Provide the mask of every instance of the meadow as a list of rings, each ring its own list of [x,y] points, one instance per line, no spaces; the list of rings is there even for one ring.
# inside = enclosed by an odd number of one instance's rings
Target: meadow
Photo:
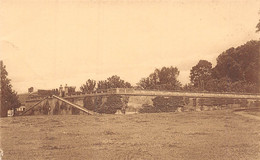
[[[122,115],[64,115],[28,116],[1,118],[0,123],[1,142],[0,147],[4,152],[3,159],[12,160],[19,160],[73,159],[77,160],[86,159],[180,159],[186,159],[213,160],[217,159],[222,160],[229,159],[240,160],[251,160],[260,159],[260,126],[259,120],[236,114],[231,110],[218,110],[214,111],[191,112],[173,113],[156,113],[144,114]]]

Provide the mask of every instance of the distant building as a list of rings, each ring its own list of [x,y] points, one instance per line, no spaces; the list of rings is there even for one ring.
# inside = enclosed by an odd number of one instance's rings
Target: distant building
[[[64,93],[62,85],[60,85],[59,90],[59,96],[62,97],[63,97]]]

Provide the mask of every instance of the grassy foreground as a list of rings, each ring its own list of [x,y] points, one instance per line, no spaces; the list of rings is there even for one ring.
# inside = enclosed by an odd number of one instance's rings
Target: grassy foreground
[[[136,159],[199,159],[212,160],[217,159],[222,160],[227,159],[242,160],[249,159],[251,160],[260,159],[260,121],[235,114],[229,110],[220,110],[216,111],[191,112],[177,113],[163,113],[147,114],[125,115],[103,115],[89,116],[85,115],[55,116],[32,116],[1,118],[0,123],[1,142],[0,147],[4,152],[3,159],[12,160],[20,159],[29,160],[35,159],[39,160],[54,159]]]

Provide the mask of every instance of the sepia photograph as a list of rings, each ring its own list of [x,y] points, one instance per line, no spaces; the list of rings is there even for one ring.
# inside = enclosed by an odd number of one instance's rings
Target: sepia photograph
[[[0,92],[0,160],[260,160],[260,0],[254,0],[0,0],[0,75],[1,79]]]

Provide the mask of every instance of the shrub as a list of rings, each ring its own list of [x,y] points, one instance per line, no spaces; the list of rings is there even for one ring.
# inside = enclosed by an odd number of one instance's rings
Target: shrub
[[[83,101],[83,104],[86,109],[91,110],[93,111],[95,107],[95,106],[91,97],[85,97]]]
[[[86,97],[84,100],[84,107],[95,112],[109,114],[115,114],[117,110],[121,110],[125,108],[126,106],[127,101],[128,103],[128,98],[122,98],[121,96],[117,95],[111,95],[109,96],[108,96],[106,101],[104,104],[102,101],[102,97],[95,97],[94,102],[93,104],[93,101],[91,97]]]
[[[157,108],[151,105],[145,104],[143,104],[141,109],[139,109],[139,112],[142,113],[156,113],[161,111]]]
[[[111,114],[115,114],[117,110],[121,110],[123,106],[123,103],[121,99],[121,96],[116,95],[112,95],[108,97],[106,103],[101,107],[103,107],[102,109],[103,113]]]
[[[93,111],[100,113],[101,111],[102,101],[102,97],[95,97],[93,107]]]
[[[179,107],[183,107],[184,105],[184,101],[183,97],[166,97],[159,96],[155,97],[152,101],[153,101],[153,105],[156,109],[154,110],[158,110],[160,112],[172,112],[177,111],[175,110]]]

